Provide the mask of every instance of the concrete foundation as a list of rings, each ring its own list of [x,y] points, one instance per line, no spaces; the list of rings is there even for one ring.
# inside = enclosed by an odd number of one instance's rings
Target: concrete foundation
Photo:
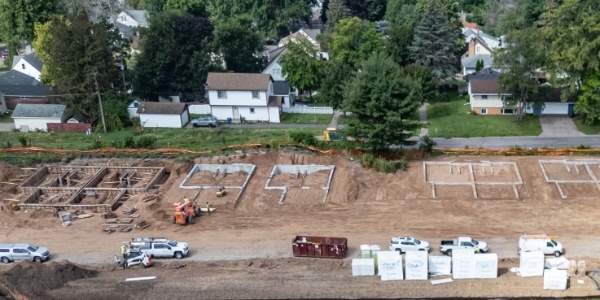
[[[292,187],[286,186],[270,186],[271,182],[274,176],[280,174],[290,174],[305,177],[310,174],[321,171],[329,171],[329,175],[326,181],[320,187],[310,186],[305,186],[303,179],[298,187],[302,189],[312,189],[319,188],[324,191],[323,203],[327,198],[335,168],[335,165],[275,165],[265,185],[265,189],[270,190],[282,190],[282,196],[280,197],[279,204],[284,204],[285,197],[288,191]]]

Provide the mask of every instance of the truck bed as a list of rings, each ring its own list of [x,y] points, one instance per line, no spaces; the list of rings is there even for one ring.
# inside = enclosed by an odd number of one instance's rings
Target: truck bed
[[[455,240],[442,240],[441,243],[442,246],[450,246],[455,244],[454,241]]]

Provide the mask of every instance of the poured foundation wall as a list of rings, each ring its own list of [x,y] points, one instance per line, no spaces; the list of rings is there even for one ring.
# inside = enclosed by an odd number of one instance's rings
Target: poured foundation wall
[[[330,187],[331,182],[335,168],[333,165],[275,165],[265,185],[265,189],[270,190],[281,190],[282,194],[278,204],[283,204],[286,196],[290,188],[310,189],[322,189],[324,192],[323,202],[326,201]]]
[[[600,160],[586,159],[580,160],[538,160],[546,182],[555,185],[561,198],[565,199],[572,197],[596,197],[600,189]]]
[[[240,189],[234,201],[235,205],[246,188],[246,187],[256,168],[254,164],[195,164],[180,185],[180,189],[200,190],[213,189],[217,186],[222,186],[226,189]]]

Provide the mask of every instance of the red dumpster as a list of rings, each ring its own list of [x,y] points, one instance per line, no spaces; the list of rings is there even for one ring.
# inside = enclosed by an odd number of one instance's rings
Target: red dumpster
[[[347,238],[337,237],[306,236],[305,236],[296,236],[292,242],[292,247],[294,256],[298,257],[302,257],[345,258],[347,251]]]

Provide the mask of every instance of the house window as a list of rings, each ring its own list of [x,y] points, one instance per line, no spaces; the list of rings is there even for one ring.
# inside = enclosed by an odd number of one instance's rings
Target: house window
[[[488,112],[487,108],[482,108],[480,111],[481,114],[488,114]]]
[[[22,69],[26,69],[26,68],[25,64],[22,64]]]
[[[481,98],[483,100],[487,100],[488,99],[488,95],[482,95]]]
[[[258,99],[259,97],[259,92],[257,91],[252,91],[252,98],[254,99]]]
[[[273,71],[273,75],[278,76],[281,74],[281,69],[277,68],[274,68]]]
[[[24,96],[20,96],[20,99],[25,100],[29,100],[30,98],[31,97]]]
[[[218,94],[218,98],[221,99],[227,99],[227,92],[225,91],[219,91],[217,92]]]
[[[481,48],[482,47],[478,46],[476,48],[476,54],[479,54],[481,52]]]
[[[502,109],[501,113],[504,114],[509,114],[511,115],[515,113],[514,109]]]
[[[255,113],[255,108],[249,108],[250,113],[253,114]]]

